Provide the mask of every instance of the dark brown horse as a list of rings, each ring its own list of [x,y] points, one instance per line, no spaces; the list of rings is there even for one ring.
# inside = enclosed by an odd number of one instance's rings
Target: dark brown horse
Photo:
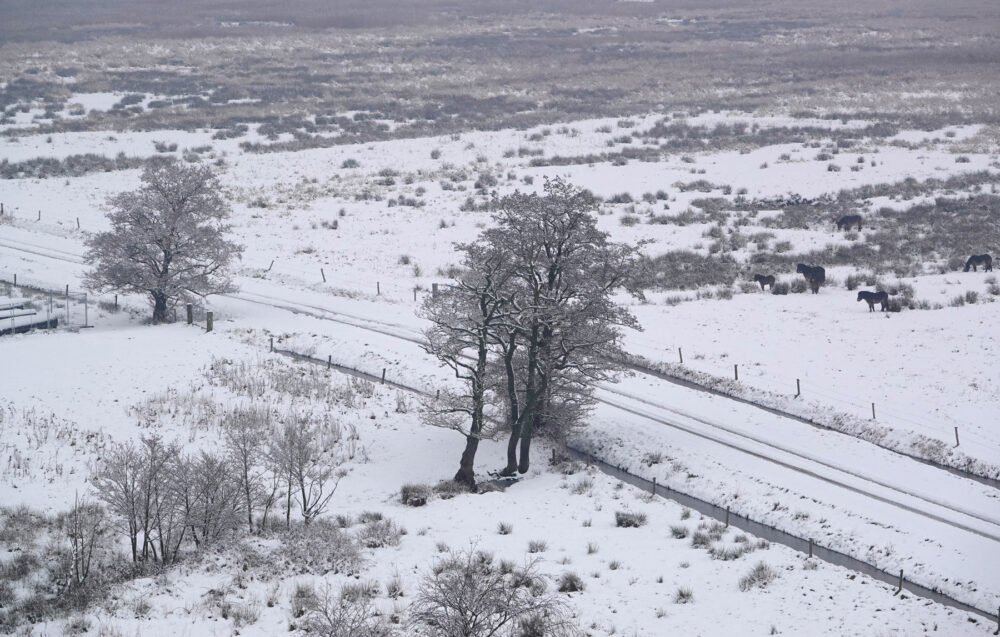
[[[772,275],[767,275],[755,274],[753,278],[755,282],[759,283],[763,292],[766,286],[771,286],[772,290],[775,282],[775,277]]]
[[[810,286],[811,291],[815,294],[819,292],[819,288],[825,281],[825,269],[820,266],[811,266],[800,263],[797,266],[796,271],[802,274]]]
[[[868,291],[858,291],[857,300],[859,302],[863,300],[867,302],[871,313],[874,311],[874,305],[877,303],[881,305],[881,311],[887,311],[888,295],[885,291],[872,292]]]
[[[863,218],[859,215],[845,215],[836,221],[837,228],[841,230],[850,230],[852,226],[857,226],[859,232],[862,228],[862,224]]]
[[[971,266],[972,270],[977,272],[977,266],[981,265],[984,267],[984,271],[988,272],[993,270],[992,263],[992,257],[988,254],[984,254],[980,255],[972,255],[967,261],[964,268],[964,272],[968,272]]]

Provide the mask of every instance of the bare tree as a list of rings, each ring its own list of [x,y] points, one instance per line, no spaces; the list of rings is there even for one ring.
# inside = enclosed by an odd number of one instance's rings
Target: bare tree
[[[332,498],[341,479],[346,475],[346,471],[339,467],[340,460],[334,453],[325,453],[318,430],[308,419],[293,416],[271,440],[269,455],[276,472],[286,479],[286,526],[290,527],[291,503],[295,501],[306,524],[323,512]]]
[[[81,499],[77,496],[74,501],[74,506],[66,516],[65,521],[67,538],[70,544],[70,565],[71,571],[69,580],[74,587],[84,586],[89,575],[94,556],[108,528],[107,518],[104,509],[98,504]]]
[[[475,487],[474,461],[480,439],[493,437],[495,428],[489,426],[487,419],[489,352],[493,338],[491,334],[498,322],[504,319],[509,306],[504,296],[504,288],[511,275],[510,265],[504,253],[480,242],[457,246],[465,255],[464,261],[465,269],[452,286],[447,287],[435,297],[428,297],[423,307],[423,315],[432,324],[425,332],[426,342],[425,349],[454,371],[456,378],[464,382],[463,392],[444,391],[438,399],[427,402],[423,413],[425,422],[458,431],[465,435],[466,443],[454,480]]]
[[[154,323],[167,321],[167,309],[180,300],[235,290],[225,271],[232,259],[241,255],[242,247],[226,239],[230,226],[223,223],[229,214],[229,206],[219,194],[221,188],[209,167],[188,167],[175,163],[146,168],[142,176],[143,185],[139,189],[110,197],[109,231],[96,234],[89,239],[86,260],[93,268],[86,276],[86,287],[96,291],[118,291],[147,294],[152,302]]]
[[[544,579],[538,574],[533,561],[521,568],[495,562],[493,556],[486,552],[470,549],[461,553],[453,553],[435,564],[423,580],[420,591],[410,609],[411,628],[415,634],[430,637],[513,637],[526,633],[557,637],[581,634],[570,620],[567,606],[554,594],[547,591]]]
[[[267,498],[263,482],[264,478],[264,449],[266,434],[270,427],[270,414],[266,408],[249,407],[235,409],[226,416],[223,425],[225,432],[224,437],[229,459],[236,471],[240,490],[243,498],[243,507],[247,516],[248,529],[251,534],[254,529],[253,513],[258,503],[264,506]]]
[[[530,445],[535,429],[541,426],[555,390],[590,394],[595,381],[613,379],[617,366],[613,361],[621,343],[621,327],[640,328],[635,317],[611,298],[620,289],[640,295],[634,276],[638,268],[638,246],[611,243],[606,233],[597,229],[595,215],[597,202],[589,192],[580,190],[558,179],[546,181],[544,195],[515,193],[496,202],[495,227],[484,231],[482,240],[509,256],[513,274],[507,286],[512,310],[505,314],[510,319],[499,323],[493,333],[504,372],[510,433],[507,464],[503,473],[527,472],[530,462]]]
[[[305,621],[307,631],[326,637],[390,637],[396,633],[388,622],[381,616],[368,595],[350,595],[343,589],[336,595],[328,587],[324,592],[323,597],[317,600],[308,608]]]
[[[184,512],[192,539],[197,547],[208,546],[236,529],[243,511],[243,503],[239,480],[234,474],[236,467],[230,464],[225,457],[201,450],[195,457],[186,459],[178,465],[181,470],[175,477],[177,487],[184,493]]]

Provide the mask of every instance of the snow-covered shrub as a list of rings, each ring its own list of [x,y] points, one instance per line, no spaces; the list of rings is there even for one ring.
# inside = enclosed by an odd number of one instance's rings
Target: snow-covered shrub
[[[561,575],[558,581],[558,586],[557,590],[564,593],[577,592],[585,590],[585,585],[582,579],[576,573],[570,572],[566,572]]]
[[[647,516],[643,513],[621,511],[617,511],[615,514],[616,526],[623,528],[636,528],[645,525],[647,521]]]
[[[373,549],[389,546],[394,546],[399,543],[401,536],[405,534],[405,529],[404,529],[391,520],[385,519],[368,521],[357,533],[358,539],[364,547]]]
[[[748,574],[739,580],[739,587],[741,591],[745,592],[755,588],[763,588],[777,577],[777,572],[764,562],[759,562]]]
[[[320,518],[307,525],[301,524],[293,526],[290,532],[281,538],[280,556],[284,558],[288,570],[294,573],[312,573],[319,574],[328,573],[354,572],[360,565],[362,560],[357,541],[328,520]]]
[[[676,539],[685,539],[688,535],[688,527],[681,525],[672,525],[670,528],[672,537]]]
[[[674,600],[675,604],[685,604],[693,602],[693,592],[690,588],[684,587],[679,587],[675,593]]]
[[[431,496],[432,492],[430,486],[419,484],[407,484],[400,488],[400,501],[405,505],[413,507],[417,507],[425,505]]]
[[[528,552],[533,554],[538,553],[545,552],[547,549],[547,542],[543,540],[533,540],[529,541]]]

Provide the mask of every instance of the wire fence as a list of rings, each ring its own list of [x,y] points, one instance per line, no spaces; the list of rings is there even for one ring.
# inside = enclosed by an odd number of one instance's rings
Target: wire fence
[[[32,329],[51,329],[59,327],[78,328],[91,326],[91,313],[95,304],[93,299],[85,292],[71,291],[68,284],[60,290],[49,283],[7,272],[0,272],[0,291],[8,298],[19,297],[20,308],[10,308],[0,320],[0,334],[20,333]]]

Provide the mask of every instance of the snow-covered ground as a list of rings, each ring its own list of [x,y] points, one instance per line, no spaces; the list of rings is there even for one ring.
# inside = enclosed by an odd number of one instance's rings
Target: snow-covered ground
[[[275,344],[427,390],[449,381],[417,345],[423,324],[413,311],[457,259],[451,243],[471,239],[490,220],[488,213],[459,210],[484,171],[498,176],[500,193],[540,188],[545,176],[562,176],[605,197],[667,190],[672,215],[703,195],[673,185],[698,179],[748,190],[748,197],[815,196],[861,185],[916,180],[991,168],[997,158],[987,153],[965,153],[969,161],[955,164],[954,145],[978,134],[979,126],[897,136],[912,148],[869,140],[832,160],[846,167],[864,156],[864,170],[834,172],[812,157],[819,151],[790,143],[741,152],[692,153],[659,161],[531,167],[518,147],[543,148],[546,156],[609,152],[608,140],[654,124],[658,115],[631,118],[635,128],[619,129],[617,120],[586,120],[547,130],[481,132],[295,152],[244,154],[238,144],[248,139],[212,140],[212,132],[75,133],[0,139],[0,156],[17,160],[84,154],[181,155],[186,148],[212,144],[214,156],[226,160],[222,177],[232,199],[237,239],[247,246],[237,277],[242,292],[211,300],[217,330],[180,326],[147,327],[127,313],[93,312],[93,329],[5,338],[1,341],[0,502],[65,511],[110,443],[157,431],[193,450],[218,441],[219,432],[205,421],[238,399],[208,381],[213,360],[243,361],[248,365],[292,365],[268,351],[270,336]],[[336,416],[357,430],[360,450],[336,495],[331,513],[357,514],[375,508],[408,529],[398,546],[371,552],[364,576],[384,583],[398,573],[409,592],[445,543],[450,549],[472,545],[521,561],[531,541],[545,540],[540,569],[551,578],[575,571],[587,582],[584,592],[568,597],[582,624],[594,634],[983,634],[984,622],[921,599],[893,597],[888,587],[771,544],[729,562],[672,536],[672,525],[691,533],[703,522],[677,506],[581,471],[566,477],[539,466],[506,492],[434,500],[417,510],[397,504],[402,483],[433,483],[455,470],[462,440],[419,422],[416,398],[377,388],[354,407],[339,405]],[[988,611],[1000,598],[1000,491],[840,433],[822,430],[641,374],[597,391],[602,401],[576,441],[618,466],[892,571]],[[795,395],[812,409],[869,418],[875,403],[875,426],[892,428],[894,436],[922,435],[952,446],[956,426],[962,440],[957,450],[985,463],[1000,464],[1000,379],[996,376],[999,329],[988,273],[927,274],[902,280],[941,309],[871,314],[855,293],[830,285],[818,295],[737,292],[733,297],[668,302],[671,291],[630,302],[645,330],[627,335],[627,349],[653,363],[674,363],[683,349],[684,366],[727,379],[738,365],[739,383],[753,390]],[[0,275],[79,290],[87,233],[106,229],[106,196],[138,185],[138,171],[1,181]],[[258,606],[261,619],[240,634],[273,634],[287,629],[287,610],[262,605],[273,584],[285,601],[295,580],[260,574],[244,589],[232,583],[233,570],[203,561],[169,573],[165,583],[142,580],[127,585],[123,599],[148,598],[153,609],[138,620],[123,603],[94,620],[127,633],[228,634],[233,629],[217,610],[198,601],[207,589],[223,590],[234,602]],[[707,225],[621,225],[621,205],[599,219],[616,240],[653,239],[649,254],[704,243]],[[840,240],[831,228],[775,231],[778,240],[790,239],[798,251]],[[762,590],[741,592],[737,583],[761,559],[780,576]],[[614,511],[644,511],[650,523],[639,529],[614,528]],[[480,450],[480,468],[502,464],[501,444],[487,444]],[[981,303],[950,308],[949,300],[975,290]],[[757,543],[726,530],[715,546]],[[753,119],[706,114],[691,124]],[[759,118],[759,126],[803,124],[788,118]],[[861,128],[864,123],[817,120],[812,125]],[[400,195],[424,202],[421,207],[386,204]],[[678,588],[692,588],[693,604],[675,603]],[[154,141],[179,144],[175,153],[157,153]],[[392,613],[393,600],[379,596],[377,604]],[[144,313],[144,299],[121,299]],[[508,535],[496,533],[499,521],[512,524]]]

